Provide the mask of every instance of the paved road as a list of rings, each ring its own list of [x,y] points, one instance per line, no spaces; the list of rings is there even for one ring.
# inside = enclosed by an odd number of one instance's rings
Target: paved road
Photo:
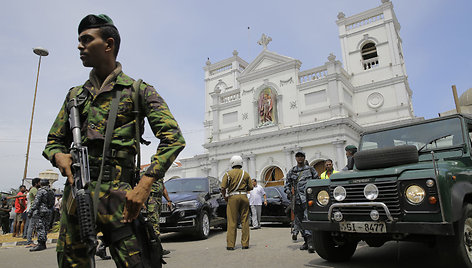
[[[320,258],[316,253],[310,254],[305,251],[300,251],[299,247],[302,243],[302,239],[292,243],[289,228],[278,225],[264,225],[261,230],[251,231],[250,250],[241,250],[241,244],[237,242],[235,251],[226,251],[226,233],[220,230],[213,230],[209,239],[201,241],[192,239],[185,235],[177,233],[164,234],[162,238],[165,248],[172,252],[165,259],[168,263],[164,268],[183,267],[195,267],[199,268],[208,267],[280,267],[354,268],[372,268],[383,267],[387,268],[400,267],[439,267],[436,252],[425,245],[405,242],[400,243],[390,242],[380,248],[370,248],[361,242],[351,261],[347,263],[329,263]],[[56,267],[54,245],[50,245],[46,251],[32,253],[23,247],[5,248],[0,249],[0,267],[33,267],[37,268],[50,267]],[[107,261],[97,260],[97,267],[104,268],[115,267],[113,261]],[[240,230],[238,230],[238,239],[240,239]]]

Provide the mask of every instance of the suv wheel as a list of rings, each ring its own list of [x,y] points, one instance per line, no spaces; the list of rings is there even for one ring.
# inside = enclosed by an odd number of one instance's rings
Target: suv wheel
[[[315,249],[319,256],[326,260],[333,262],[340,262],[347,261],[351,258],[355,251],[357,246],[357,241],[346,241],[342,244],[335,242],[332,237],[330,232],[325,232],[317,231],[313,233],[313,240]]]
[[[444,258],[444,262],[448,264],[448,266],[453,267],[472,267],[472,204],[466,204],[463,208],[463,216],[455,225],[455,236],[443,236],[438,238],[438,248]]]
[[[210,227],[210,220],[208,214],[205,210],[202,210],[198,220],[196,234],[197,232],[197,237],[200,239],[206,239],[209,237]]]

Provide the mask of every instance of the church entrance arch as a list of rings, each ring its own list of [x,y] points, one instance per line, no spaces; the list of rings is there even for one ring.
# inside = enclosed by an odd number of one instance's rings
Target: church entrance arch
[[[265,187],[272,186],[283,186],[284,184],[284,176],[283,172],[279,167],[275,166],[268,166],[262,174],[262,176],[263,182]]]
[[[317,171],[318,175],[319,175],[325,171],[325,160],[323,159],[318,159],[311,162],[310,165],[311,166]]]

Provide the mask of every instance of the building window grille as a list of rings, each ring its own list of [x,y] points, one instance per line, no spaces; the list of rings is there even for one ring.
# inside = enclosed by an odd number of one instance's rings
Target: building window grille
[[[378,56],[376,47],[374,43],[367,43],[362,47],[361,51],[362,59],[362,63],[365,71],[376,67],[380,64],[379,63]]]

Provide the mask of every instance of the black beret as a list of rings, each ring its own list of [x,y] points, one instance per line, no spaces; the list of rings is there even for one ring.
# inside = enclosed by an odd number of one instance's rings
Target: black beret
[[[87,29],[94,28],[98,28],[106,26],[111,26],[115,28],[116,30],[116,28],[111,18],[104,14],[94,15],[95,14],[90,14],[83,18],[79,24],[78,29],[78,34]]]

